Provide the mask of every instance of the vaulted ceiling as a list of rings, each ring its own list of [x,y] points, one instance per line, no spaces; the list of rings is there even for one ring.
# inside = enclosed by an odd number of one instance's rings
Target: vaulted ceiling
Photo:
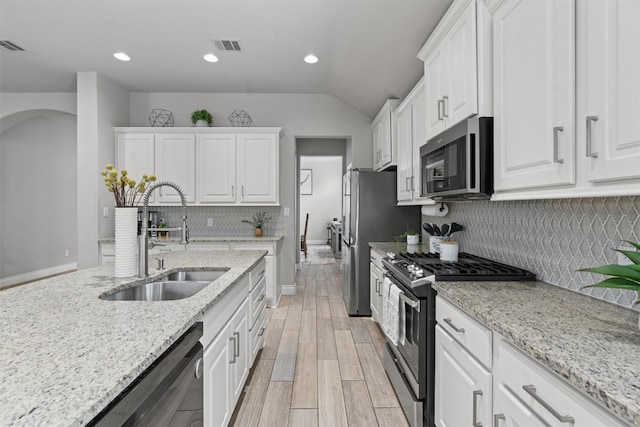
[[[0,92],[75,92],[77,71],[95,71],[118,82],[133,92],[309,93],[330,94],[372,118],[387,98],[402,98],[422,76],[422,64],[416,55],[450,4],[451,0],[102,0],[0,0],[0,40],[9,40],[24,49],[21,53],[0,48]],[[212,41],[217,39],[240,40],[243,52],[219,52]],[[302,60],[309,52],[319,56],[318,64],[310,65]],[[118,61],[112,55],[120,50],[132,57],[129,62]],[[215,63],[205,62],[202,56],[213,52],[220,60]]]

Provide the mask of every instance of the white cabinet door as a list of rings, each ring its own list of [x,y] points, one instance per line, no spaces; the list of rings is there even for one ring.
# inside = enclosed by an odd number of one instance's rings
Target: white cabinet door
[[[233,359],[235,345],[230,332],[232,323],[228,323],[219,333],[212,343],[205,349],[203,359],[204,373],[203,371],[204,391],[203,401],[204,403],[204,422],[207,427],[216,427],[225,426],[230,422],[234,407],[234,403],[233,396],[231,392],[231,372],[230,365]]]
[[[195,134],[159,134],[156,136],[158,145],[157,174],[159,181],[170,181],[180,186],[186,195],[187,202],[192,203],[196,201],[195,168]],[[159,202],[165,204],[172,204],[181,203],[181,198],[175,189],[168,187],[161,187],[157,190],[159,193]]]
[[[240,194],[238,200],[244,203],[277,204],[279,191],[278,186],[279,151],[277,135],[241,135],[237,135],[239,163],[239,177],[238,181]]]
[[[443,113],[443,100],[447,85],[447,73],[446,60],[447,52],[445,48],[441,46],[426,59],[424,64],[425,82],[426,130],[426,138],[429,139],[444,131],[446,126]]]
[[[393,147],[394,145],[392,133],[392,112],[390,109],[387,113],[386,111],[384,117],[380,122],[381,128],[380,153],[380,167],[385,167],[391,164],[394,159],[394,151]]]
[[[370,305],[372,313],[372,318],[375,322],[380,323],[381,317],[381,306],[380,295],[381,281],[381,272],[379,268],[374,264],[370,262]]]
[[[231,331],[233,342],[233,358],[230,365],[231,373],[231,393],[233,397],[232,403],[233,407],[238,400],[242,392],[244,384],[249,372],[250,352],[250,341],[248,319],[248,300],[245,300],[233,317],[230,322],[231,326]],[[232,406],[231,411],[234,411]]]
[[[473,426],[477,425],[490,426],[492,411],[492,373],[485,368],[451,336],[439,326],[436,326],[435,371],[435,424],[439,427]]]
[[[640,2],[636,0],[608,0],[604,1],[585,1],[577,4],[580,22],[578,45],[578,80],[580,84],[577,125],[579,130],[579,150],[577,155],[588,162],[587,172],[589,181],[596,182],[640,177],[640,50],[638,46],[640,38]]]
[[[373,158],[374,169],[376,170],[380,169],[382,158],[381,160],[382,150],[383,128],[382,124],[378,122],[372,127],[373,147],[374,160]]]
[[[575,5],[573,0],[522,0],[501,3],[493,12],[495,113],[494,124],[495,163],[495,190],[506,190],[550,186],[575,183],[575,65]]]
[[[446,92],[443,98],[443,115],[448,128],[478,112],[477,102],[478,98],[476,39],[476,2],[472,1],[466,8],[463,13],[448,32],[444,41],[447,52],[447,70]]]
[[[209,135],[198,135],[197,144],[198,174],[198,194],[200,203],[228,203],[232,204],[236,202],[236,135],[230,134],[211,134]]]
[[[155,163],[156,159],[155,138],[155,134],[117,134],[117,154],[116,167],[119,169],[126,169],[130,178],[135,179],[139,184],[143,174],[149,175],[156,174]],[[156,194],[152,194],[149,201],[154,202],[156,198]]]
[[[426,128],[425,123],[426,119],[426,115],[425,111],[426,107],[424,90],[420,90],[416,95],[416,97],[412,103],[412,130],[413,134],[412,143],[412,164],[413,172],[411,185],[413,196],[413,200],[417,200],[421,199],[421,164],[420,147],[426,143]]]
[[[413,196],[411,186],[411,182],[413,174],[412,154],[413,146],[412,117],[412,109],[411,104],[407,104],[399,109],[394,113],[395,121],[395,135],[397,158],[397,201],[405,201],[412,200]]]

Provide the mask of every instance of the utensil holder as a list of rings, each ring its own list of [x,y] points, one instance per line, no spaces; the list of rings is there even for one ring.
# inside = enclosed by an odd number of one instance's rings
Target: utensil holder
[[[448,236],[430,236],[429,243],[429,252],[433,254],[437,254],[440,253],[440,242],[447,241],[449,241],[450,237]]]

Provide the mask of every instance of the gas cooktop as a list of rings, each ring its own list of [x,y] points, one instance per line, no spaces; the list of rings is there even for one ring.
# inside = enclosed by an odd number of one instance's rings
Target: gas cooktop
[[[407,285],[413,287],[436,281],[502,281],[525,280],[535,280],[535,275],[529,271],[466,253],[460,253],[457,262],[451,262],[441,261],[438,254],[424,253],[413,253],[401,252],[397,254],[390,253],[383,259],[383,263],[393,275]]]

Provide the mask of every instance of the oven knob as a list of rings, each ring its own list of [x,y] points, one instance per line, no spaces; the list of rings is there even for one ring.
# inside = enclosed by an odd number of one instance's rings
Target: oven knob
[[[419,268],[415,270],[414,271],[414,275],[418,277],[423,277],[424,273],[423,269],[419,269]]]
[[[395,253],[391,252],[387,252],[387,257],[392,260],[395,258]]]

